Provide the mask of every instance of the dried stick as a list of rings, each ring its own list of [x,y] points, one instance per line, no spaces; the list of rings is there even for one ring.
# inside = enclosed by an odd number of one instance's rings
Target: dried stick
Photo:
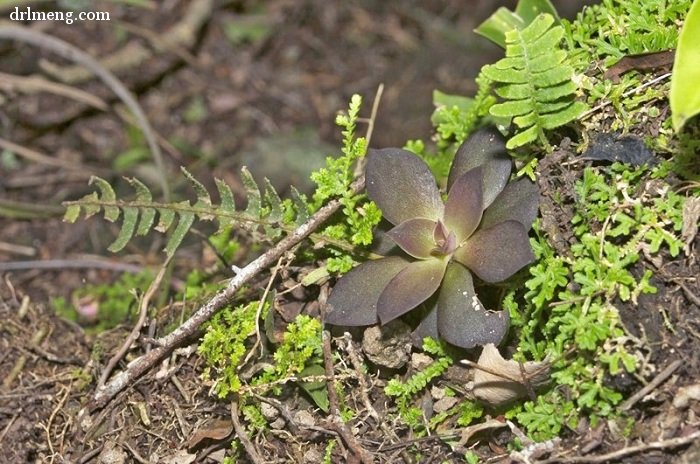
[[[255,464],[263,464],[267,462],[262,458],[249,438],[246,431],[240,422],[238,415],[238,403],[234,399],[231,403],[230,409],[231,411],[231,418],[236,435],[242,444],[247,454]]]
[[[120,391],[166,356],[171,350],[194,334],[201,325],[208,320],[219,310],[231,302],[240,288],[259,273],[273,265],[285,253],[304,239],[335,213],[342,206],[339,200],[332,200],[321,208],[304,223],[260,256],[239,271],[235,277],[231,279],[226,287],[215,295],[176,330],[155,341],[159,346],[131,362],[126,370],[119,373],[108,383],[98,389],[89,407],[93,410],[102,407]],[[351,191],[357,193],[364,188],[364,177],[361,177],[351,185]]]
[[[87,68],[102,80],[123,102],[133,113],[143,133],[160,174],[160,182],[165,200],[170,201],[170,190],[166,175],[163,157],[155,138],[153,129],[136,99],[118,78],[88,54],[67,42],[57,38],[31,29],[9,25],[0,25],[0,39],[6,39],[15,40],[33,45],[37,47],[49,50],[64,58],[71,60]]]
[[[622,411],[626,411],[629,409],[646,395],[656,388],[675,372],[684,362],[681,360],[675,360],[661,372],[649,383],[628,399],[618,408]]]
[[[112,357],[103,371],[98,382],[98,388],[103,386],[111,373],[117,364],[126,354],[133,342],[137,340],[147,316],[148,308],[150,301],[157,290],[168,269],[172,256],[171,254],[162,265],[158,273],[147,289],[141,300],[139,317],[131,332],[117,353]]]
[[[329,408],[330,416],[329,420],[325,424],[327,428],[336,432],[340,436],[351,451],[363,464],[370,464],[374,462],[372,458],[356,439],[346,424],[340,420],[339,402],[335,385],[334,370],[331,347],[331,337],[329,331],[323,331],[323,350],[324,366],[326,373],[327,388],[330,406]]]
[[[605,454],[592,456],[562,457],[557,457],[539,461],[538,464],[548,464],[560,462],[563,463],[586,463],[595,464],[618,460],[624,457],[642,452],[653,450],[659,450],[678,447],[692,443],[700,439],[700,431],[696,431],[690,435],[644,444],[623,448],[619,450]]]

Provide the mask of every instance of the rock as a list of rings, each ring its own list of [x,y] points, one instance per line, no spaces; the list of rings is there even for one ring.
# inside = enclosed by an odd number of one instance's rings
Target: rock
[[[265,402],[261,402],[260,408],[262,414],[268,422],[272,422],[279,417],[279,410],[273,406]]]
[[[429,356],[423,353],[416,352],[411,355],[411,368],[416,371],[421,370],[432,363],[433,359]]]
[[[458,398],[454,397],[444,397],[434,403],[433,408],[434,413],[440,413],[446,411],[455,406],[459,402]]]
[[[305,410],[299,410],[294,415],[294,420],[296,424],[303,427],[306,426],[311,426],[315,425],[315,420],[312,414]]]
[[[362,348],[368,359],[378,366],[385,367],[391,369],[398,369],[404,366],[408,362],[411,351],[412,344],[410,327],[406,324],[399,320],[395,320],[384,326],[373,326],[368,328],[364,331],[362,343]]]
[[[673,400],[673,406],[678,409],[685,409],[689,407],[691,400],[700,401],[700,383],[692,385],[686,386],[679,388],[677,393]]]

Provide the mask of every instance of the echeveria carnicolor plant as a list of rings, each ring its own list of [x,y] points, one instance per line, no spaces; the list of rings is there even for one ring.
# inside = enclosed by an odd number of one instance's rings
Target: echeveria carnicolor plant
[[[447,199],[443,201],[436,182],[427,165],[410,151],[393,148],[372,150],[367,154],[366,175],[366,193],[380,208],[384,218],[395,226],[386,234],[409,256],[389,256],[361,263],[338,281],[328,300],[330,308],[325,321],[333,325],[356,326],[385,324],[416,308],[438,291],[436,303],[416,329],[417,336],[440,336],[450,343],[465,348],[500,342],[509,328],[507,311],[487,311],[475,294],[472,272],[488,284],[503,281],[534,260],[527,235],[537,213],[538,195],[536,185],[525,178],[508,183],[512,162],[506,151],[504,139],[493,129],[482,129],[471,136],[458,150],[449,173]]]

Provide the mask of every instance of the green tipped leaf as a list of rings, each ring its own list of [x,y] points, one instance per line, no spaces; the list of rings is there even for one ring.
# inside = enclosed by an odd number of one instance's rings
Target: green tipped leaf
[[[308,204],[306,200],[304,195],[298,191],[296,187],[290,185],[290,195],[296,211],[296,215],[295,224],[300,225],[306,222],[310,217]]]
[[[123,207],[123,214],[122,225],[118,235],[114,242],[107,249],[112,252],[117,252],[122,250],[126,246],[133,236],[135,231],[139,212],[138,208],[132,207]]]

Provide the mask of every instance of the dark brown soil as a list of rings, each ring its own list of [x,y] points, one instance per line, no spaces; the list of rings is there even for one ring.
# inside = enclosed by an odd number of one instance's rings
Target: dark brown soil
[[[433,88],[466,96],[474,92],[473,78],[483,64],[494,61],[501,51],[473,34],[472,29],[495,9],[498,2],[445,0],[400,2],[295,0],[186,1],[166,0],[146,8],[125,6],[126,2],[99,2],[92,10],[110,11],[112,21],[65,24],[57,22],[27,24],[76,45],[98,58],[135,48],[149,52],[143,63],[129,63],[138,53],[123,55],[115,73],[137,96],[163,145],[170,178],[179,179],[180,164],[212,188],[214,176],[241,187],[236,174],[245,163],[277,181],[279,188],[313,169],[294,160],[284,165],[285,147],[324,154],[341,139],[333,122],[336,111],[344,108],[353,92],[364,96],[366,116],[380,82],[385,86],[372,143],[375,147],[401,145],[409,138],[430,139]],[[138,176],[157,186],[156,172],[148,153],[121,170],[125,152],[145,145],[112,92],[97,79],[77,77],[68,84],[102,99],[109,106],[103,111],[67,96],[0,84],[0,138],[45,155],[12,157],[0,151],[0,264],[26,260],[28,269],[0,273],[0,461],[10,463],[39,462],[101,463],[142,462],[163,463],[220,462],[234,437],[230,405],[210,394],[211,383],[201,381],[202,361],[193,349],[182,349],[129,387],[104,408],[90,413],[84,408],[94,393],[95,381],[132,328],[126,324],[96,336],[56,316],[50,302],[57,297],[71,298],[73,291],[89,283],[113,282],[126,264],[138,267],[157,266],[162,260],[163,239],[156,233],[132,244],[116,258],[105,251],[118,230],[101,219],[63,224],[60,201],[77,198],[89,191],[87,180],[93,173],[119,185],[121,176]],[[626,329],[651,349],[645,354],[656,372],[643,372],[643,377],[607,379],[630,396],[667,366],[682,361],[671,377],[634,405],[629,413],[636,421],[632,437],[651,441],[687,435],[699,429],[697,401],[690,409],[676,409],[671,404],[680,387],[698,383],[700,376],[700,282],[700,261],[692,254],[672,261],[669,256],[652,263],[658,294],[641,296],[638,306],[619,304]],[[388,420],[389,401],[383,394],[386,376],[371,375],[354,384],[346,403],[358,412],[352,430],[363,448],[372,452],[376,462],[465,462],[437,437],[414,440]],[[266,462],[321,462],[328,440],[336,437],[335,425],[290,387],[280,398],[284,426],[250,438]],[[563,149],[542,166],[543,226],[563,254],[572,236],[569,226],[571,212],[557,205],[568,197],[577,174],[560,162],[573,154]],[[47,61],[69,74],[71,63],[33,46],[4,40],[0,42],[0,71],[18,76],[47,75]],[[609,423],[595,429],[571,431],[559,446],[573,456],[605,453],[626,446]],[[203,244],[191,239],[178,254],[174,275],[182,279],[189,269],[208,267],[215,259]],[[631,454],[623,462],[699,462],[700,445]],[[494,431],[481,434],[480,453],[490,452],[490,462],[509,462],[507,446],[513,435]],[[201,7],[201,27],[190,30],[191,40],[169,48],[161,46],[174,26],[192,17],[195,6]],[[260,22],[268,32],[233,43],[225,31],[241,17]],[[351,449],[335,447],[331,462],[353,462]],[[147,341],[134,344],[119,368],[149,348]],[[157,331],[180,316],[177,307],[160,319]],[[191,195],[184,183],[175,180],[176,194]],[[337,349],[349,356],[347,341],[336,339]],[[563,9],[575,10],[577,2],[561,2]],[[51,270],[40,263],[63,259]],[[279,165],[292,166],[299,172],[280,171]],[[299,311],[291,300],[282,310]],[[38,11],[49,6],[28,1]],[[379,413],[372,417],[365,400]],[[1,6],[2,18],[12,10]]]

